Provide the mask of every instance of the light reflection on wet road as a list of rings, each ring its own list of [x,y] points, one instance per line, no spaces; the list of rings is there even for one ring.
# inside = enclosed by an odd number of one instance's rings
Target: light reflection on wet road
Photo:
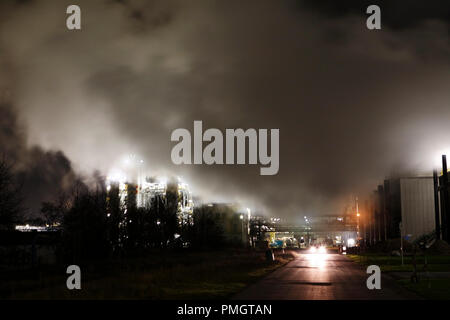
[[[261,299],[284,300],[331,300],[390,299],[409,299],[417,297],[402,289],[392,280],[383,276],[381,282],[381,290],[369,290],[366,285],[366,280],[370,275],[365,273],[365,268],[358,265],[345,256],[337,254],[295,253],[296,258],[285,266],[275,271],[235,296],[234,299],[252,299],[257,300]]]

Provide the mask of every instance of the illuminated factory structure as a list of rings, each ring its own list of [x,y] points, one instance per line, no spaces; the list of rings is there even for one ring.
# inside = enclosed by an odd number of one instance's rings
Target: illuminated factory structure
[[[157,177],[149,177],[143,173],[144,160],[140,159],[135,154],[131,154],[124,157],[116,170],[111,171],[107,178],[107,188],[110,189],[113,184],[118,185],[121,203],[125,203],[130,188],[136,189],[136,206],[139,208],[146,208],[150,207],[153,200],[158,197],[166,198],[166,194],[168,183],[167,178]],[[188,184],[185,183],[178,177],[175,183],[177,183],[178,201],[178,222],[182,225],[192,223],[193,219],[194,202]]]
[[[165,197],[167,188],[167,183],[166,179],[158,180],[151,178],[146,178],[138,183],[137,190],[137,207],[149,207],[153,198],[156,196],[161,196]],[[180,224],[191,223],[193,214],[194,206],[191,191],[186,183],[179,181],[177,190],[178,194],[178,220]],[[127,194],[125,189],[120,196],[123,197]]]
[[[159,179],[141,176],[137,178],[138,183],[137,184],[125,182],[125,178],[118,179],[113,177],[108,177],[107,182],[107,188],[110,189],[112,184],[117,184],[119,188],[119,196],[121,200],[121,203],[125,203],[130,188],[134,188],[136,191],[136,206],[139,208],[147,208],[151,206],[152,200],[156,197],[161,197],[165,198],[168,184],[166,179]],[[181,224],[188,224],[192,223],[192,219],[194,207],[194,204],[191,192],[188,185],[178,179],[177,191],[178,193],[178,222]]]

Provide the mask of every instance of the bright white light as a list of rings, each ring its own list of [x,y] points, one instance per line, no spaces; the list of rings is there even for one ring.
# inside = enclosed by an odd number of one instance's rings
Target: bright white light
[[[324,269],[326,265],[326,261],[327,261],[329,256],[326,254],[322,254],[317,253],[313,254],[305,255],[308,261],[308,265],[311,267],[317,268],[321,270],[323,270]]]
[[[116,170],[114,170],[107,176],[107,180],[113,182],[125,183],[126,179],[126,177],[124,173],[120,171]]]
[[[23,232],[27,231],[31,231],[34,230],[38,232],[45,231],[46,231],[46,227],[36,226],[31,226],[28,224],[26,225],[17,225],[15,226],[15,230]]]
[[[355,244],[355,239],[351,238],[347,240],[347,243],[348,247],[353,247]]]
[[[448,147],[442,146],[434,146],[432,152],[426,153],[431,155],[431,164],[434,168],[438,168],[438,173],[442,172],[442,155],[447,155],[447,161],[449,160],[450,150]]]
[[[241,213],[240,217],[241,221],[243,219],[243,215]]]
[[[316,247],[312,246],[309,251],[311,252],[309,253],[315,253],[317,251]]]
[[[160,184],[165,184],[163,185],[167,184],[167,178],[165,177],[161,177],[158,179]]]
[[[322,254],[326,253],[326,251],[325,247],[321,246],[320,245],[318,252]]]

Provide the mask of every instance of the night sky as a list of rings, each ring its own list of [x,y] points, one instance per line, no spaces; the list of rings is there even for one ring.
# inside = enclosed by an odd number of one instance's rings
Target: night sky
[[[137,154],[144,159],[149,175],[179,175],[191,185],[194,193],[209,201],[236,201],[269,214],[298,220],[305,215],[341,213],[350,194],[366,195],[387,176],[394,174],[429,174],[444,152],[450,153],[450,1],[186,1],[114,1],[110,0],[82,1],[0,1],[0,7],[0,151],[14,160],[18,172],[25,182],[30,209],[67,187],[80,175],[89,183],[94,170],[106,175],[118,165],[126,154]],[[211,166],[174,166],[170,160],[171,132],[179,127],[193,130],[193,120],[202,120],[204,128],[255,128],[280,128],[280,171],[276,176],[259,176],[259,165]],[[66,27],[66,6],[77,3],[81,8],[82,31],[69,31]],[[381,6],[382,30],[367,30],[365,9],[370,3]]]

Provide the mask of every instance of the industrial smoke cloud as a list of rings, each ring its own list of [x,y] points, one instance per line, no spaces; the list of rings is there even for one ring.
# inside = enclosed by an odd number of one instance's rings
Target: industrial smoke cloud
[[[126,153],[138,154],[144,159],[150,174],[178,174],[191,183],[195,193],[213,201],[237,201],[262,209],[265,213],[295,219],[304,215],[339,213],[348,193],[367,193],[384,177],[394,172],[412,170],[430,172],[449,141],[450,59],[448,24],[440,17],[417,17],[417,22],[403,27],[386,22],[378,33],[366,30],[364,15],[351,12],[330,18],[308,2],[279,1],[77,1],[82,10],[82,31],[74,32],[65,29],[65,10],[70,1],[48,1],[8,2],[0,4],[0,56],[3,67],[0,71],[0,85],[11,93],[11,101],[26,129],[26,147],[21,143],[12,150],[37,145],[41,151],[60,150],[64,153],[51,153],[71,172],[71,162],[78,173],[88,174],[97,168],[106,175]],[[177,128],[190,128],[196,119],[209,128],[280,128],[280,170],[277,176],[260,176],[255,166],[174,166],[170,158],[170,133]],[[28,150],[23,157],[32,159]]]

